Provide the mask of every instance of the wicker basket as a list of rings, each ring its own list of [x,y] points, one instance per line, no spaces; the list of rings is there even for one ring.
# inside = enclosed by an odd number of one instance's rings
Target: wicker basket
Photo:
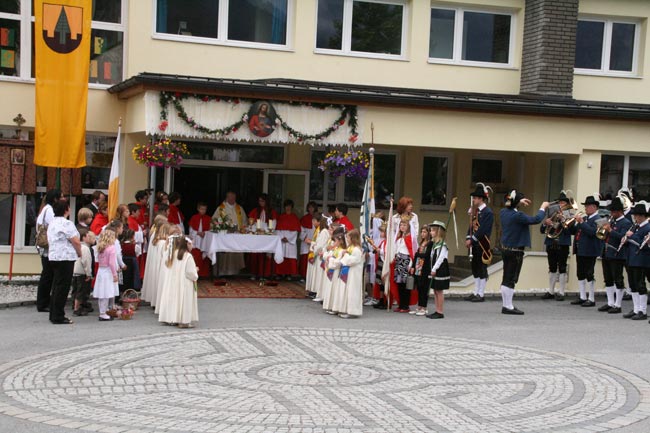
[[[122,320],[131,320],[134,314],[134,310],[132,309],[122,309],[120,312],[119,318]]]
[[[129,289],[124,291],[121,297],[122,305],[123,309],[132,309],[133,311],[137,310],[140,302],[139,294],[133,289]]]

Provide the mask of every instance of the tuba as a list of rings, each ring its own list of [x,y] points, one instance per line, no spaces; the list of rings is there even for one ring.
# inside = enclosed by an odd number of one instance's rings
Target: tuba
[[[601,240],[605,240],[606,239],[608,234],[608,230],[606,229],[607,225],[609,225],[613,222],[613,218],[600,218],[595,221],[595,222],[597,226],[596,237]]]
[[[564,229],[569,228],[564,225],[568,220],[572,220],[571,225],[575,224],[575,216],[579,213],[577,204],[575,200],[572,196],[571,190],[564,190],[560,192],[565,194],[570,203],[562,205],[560,201],[557,201],[550,203],[548,210],[552,224],[548,226],[545,231],[546,237],[550,239],[556,239],[560,237]]]

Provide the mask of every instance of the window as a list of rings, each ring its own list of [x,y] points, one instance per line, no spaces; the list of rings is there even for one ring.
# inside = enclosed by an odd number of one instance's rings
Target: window
[[[288,20],[294,0],[194,0],[190,2],[186,0],[156,0],[156,35],[167,39],[228,44],[243,46],[256,46],[261,44],[267,47],[287,47],[289,38],[288,33]]]
[[[322,150],[312,150],[311,155],[310,188],[309,199],[321,203],[326,202],[331,203],[345,202],[353,206],[359,206],[362,200],[365,179],[355,179],[343,177],[336,178],[330,177],[328,173],[322,171],[317,167],[327,152]],[[390,194],[397,194],[398,186],[396,182],[398,176],[397,169],[398,165],[397,154],[375,152],[375,173],[374,177],[376,209],[388,209],[390,204]],[[328,185],[325,190],[323,185]]]
[[[94,0],[92,27],[90,38],[90,48],[89,83],[94,84],[110,85],[122,81],[124,67],[123,60],[125,24],[123,15],[125,14],[124,0]],[[0,76],[11,76],[25,80],[29,80],[35,77],[34,21],[33,2],[25,1],[0,1]]]
[[[448,205],[450,168],[450,158],[446,156],[425,156],[423,160],[422,185],[421,205],[428,207],[445,207]]]
[[[650,157],[645,157],[630,155],[605,155],[601,155],[600,190],[606,200],[611,200],[617,193],[620,188],[628,188],[633,194],[635,202],[642,200],[650,201]]]
[[[190,154],[185,160],[199,160],[220,161],[250,163],[259,163],[280,165],[284,164],[284,146],[264,145],[265,146],[253,145],[246,145],[220,144],[216,147],[214,143],[202,142],[191,142],[183,141],[187,144]]]
[[[510,67],[512,60],[514,18],[514,14],[467,10],[460,8],[451,9],[445,8],[432,8],[429,41],[429,55],[430,61],[435,62],[462,64],[498,64]]]
[[[621,155],[602,155],[601,158],[600,183],[600,192],[606,200],[610,200],[617,195],[618,190],[623,186],[623,173],[625,156]]]
[[[10,11],[13,12],[20,6],[14,2],[0,2],[0,76],[6,76],[19,77],[21,72],[20,67],[20,46],[21,24],[21,17],[12,13],[2,13]]]
[[[636,202],[641,200],[650,201],[650,157],[640,157],[634,156],[629,158],[628,183],[628,187],[633,193]]]
[[[636,73],[636,49],[638,38],[638,24],[629,22],[624,22],[581,19],[578,23],[576,41],[576,48],[575,69],[581,73],[593,73],[619,75],[632,75]]]
[[[399,58],[405,56],[405,33],[407,18],[407,7],[404,1],[352,0],[318,0],[318,13],[316,43],[317,52],[333,52],[355,55],[362,55],[383,58]]]
[[[494,184],[498,184],[503,182],[503,161],[499,159],[474,158],[472,162],[472,171],[471,173],[472,183],[480,182]]]

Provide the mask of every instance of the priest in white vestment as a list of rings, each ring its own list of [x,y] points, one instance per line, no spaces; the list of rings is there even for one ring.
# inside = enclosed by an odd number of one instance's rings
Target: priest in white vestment
[[[220,212],[225,213],[232,222],[236,224],[238,228],[244,227],[247,223],[247,215],[243,207],[236,203],[236,192],[229,191],[226,195],[226,199],[219,205],[213,215],[213,219],[219,216]],[[217,253],[217,266],[214,267],[218,275],[222,276],[233,275],[238,275],[245,266],[243,253]]]

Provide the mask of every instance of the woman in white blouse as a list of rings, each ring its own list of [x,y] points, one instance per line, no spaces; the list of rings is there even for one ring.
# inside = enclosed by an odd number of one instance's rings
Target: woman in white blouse
[[[74,323],[65,316],[65,306],[70,288],[73,274],[74,264],[77,258],[81,256],[81,246],[79,234],[74,224],[68,218],[70,211],[69,203],[62,199],[53,204],[54,217],[48,226],[47,233],[49,247],[48,256],[53,275],[50,308],[50,321],[54,324],[69,324]]]
[[[41,257],[42,270],[38,285],[36,305],[39,312],[49,312],[53,276],[51,267],[48,258],[48,247],[36,247]],[[53,208],[52,205],[63,198],[60,190],[56,189],[52,189],[47,192],[44,199],[45,203],[38,216],[36,223],[37,233],[43,230],[47,233],[47,226],[51,223],[54,218]]]

